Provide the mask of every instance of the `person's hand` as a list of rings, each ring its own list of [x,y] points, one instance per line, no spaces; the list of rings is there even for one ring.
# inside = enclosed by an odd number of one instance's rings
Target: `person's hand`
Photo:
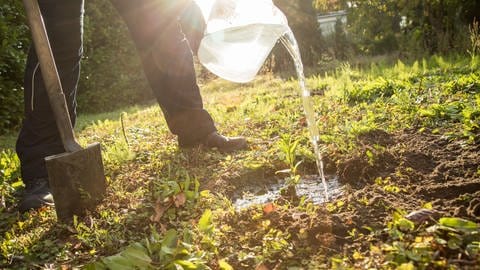
[[[188,41],[192,51],[195,54],[197,54],[200,43],[203,37],[206,26],[206,21],[203,16],[201,11],[197,4],[193,1],[192,0],[188,6],[185,9],[180,17],[180,23],[183,31]]]

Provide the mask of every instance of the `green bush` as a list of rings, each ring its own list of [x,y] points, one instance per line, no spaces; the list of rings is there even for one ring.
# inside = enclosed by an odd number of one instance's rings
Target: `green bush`
[[[11,0],[4,0],[0,5],[0,62],[0,134],[1,134],[19,125],[23,114],[23,93],[22,89],[23,73],[24,66],[29,43],[28,39],[29,35],[28,30],[24,22],[25,18],[21,1]]]
[[[275,0],[274,2],[285,14],[288,20],[291,29],[295,36],[300,50],[303,63],[306,66],[313,66],[317,64],[320,59],[324,46],[324,41],[320,31],[318,29],[318,24],[314,7],[312,6],[312,2],[296,0],[295,1]],[[271,65],[274,71],[281,71],[292,70],[294,66],[291,56],[280,43],[273,49],[272,54],[273,58],[270,59]]]
[[[381,77],[377,79],[367,83],[360,82],[355,84],[351,89],[347,89],[347,91],[345,94],[346,101],[350,103],[355,104],[363,102],[372,102],[379,98],[387,98],[392,96],[395,91],[399,91],[406,88],[403,82],[384,78]]]
[[[136,104],[151,99],[152,95],[144,78],[143,72],[136,52],[124,23],[108,0],[99,1],[87,1],[86,6],[84,44],[85,52],[82,62],[82,68],[78,96],[80,112],[94,112],[107,111],[128,105]],[[19,127],[23,114],[23,83],[24,67],[30,41],[30,34],[26,23],[22,1],[6,0],[0,4],[0,62],[0,134]]]
[[[135,48],[132,42],[125,24],[110,2],[105,0],[87,1],[85,11],[85,31],[84,35],[85,53],[82,62],[82,71],[79,86],[79,112],[97,112],[107,111],[152,99],[152,95],[149,89]]]

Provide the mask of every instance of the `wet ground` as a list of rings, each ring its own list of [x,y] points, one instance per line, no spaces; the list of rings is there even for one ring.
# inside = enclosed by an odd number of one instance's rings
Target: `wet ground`
[[[282,196],[281,193],[282,189],[288,185],[285,179],[277,179],[279,180],[274,180],[270,183],[263,183],[260,185],[245,186],[237,190],[234,194],[232,199],[236,209],[244,209],[257,204],[265,204],[277,200]],[[324,203],[338,198],[342,193],[342,189],[337,176],[326,176],[327,186],[328,201],[320,178],[318,175],[308,175],[302,177],[299,182],[295,187],[297,197],[303,197],[307,201],[317,204]]]

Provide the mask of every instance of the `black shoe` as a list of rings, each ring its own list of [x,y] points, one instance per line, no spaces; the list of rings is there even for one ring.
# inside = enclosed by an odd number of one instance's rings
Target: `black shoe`
[[[48,179],[44,178],[38,178],[40,179],[35,179],[31,181],[26,182],[26,187],[24,191],[23,197],[19,205],[19,211],[22,213],[32,209],[36,209],[40,208],[44,206],[54,206],[54,200],[49,188]]]
[[[219,150],[219,151],[228,152],[247,149],[247,142],[245,138],[241,137],[226,137],[217,133],[218,132],[213,132],[206,137],[200,144],[208,148],[215,148]]]

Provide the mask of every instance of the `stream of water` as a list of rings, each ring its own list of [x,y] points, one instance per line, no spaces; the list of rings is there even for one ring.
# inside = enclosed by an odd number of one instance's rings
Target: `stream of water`
[[[324,193],[326,202],[329,200],[327,183],[325,178],[323,160],[319,145],[319,131],[316,122],[315,112],[314,110],[313,103],[310,91],[307,89],[305,80],[303,64],[301,58],[299,47],[292,31],[290,30],[285,35],[280,38],[280,40],[290,54],[294,62],[300,87],[300,92],[307,121],[307,124],[309,129],[310,139],[313,146],[316,159],[316,163],[323,186]]]

